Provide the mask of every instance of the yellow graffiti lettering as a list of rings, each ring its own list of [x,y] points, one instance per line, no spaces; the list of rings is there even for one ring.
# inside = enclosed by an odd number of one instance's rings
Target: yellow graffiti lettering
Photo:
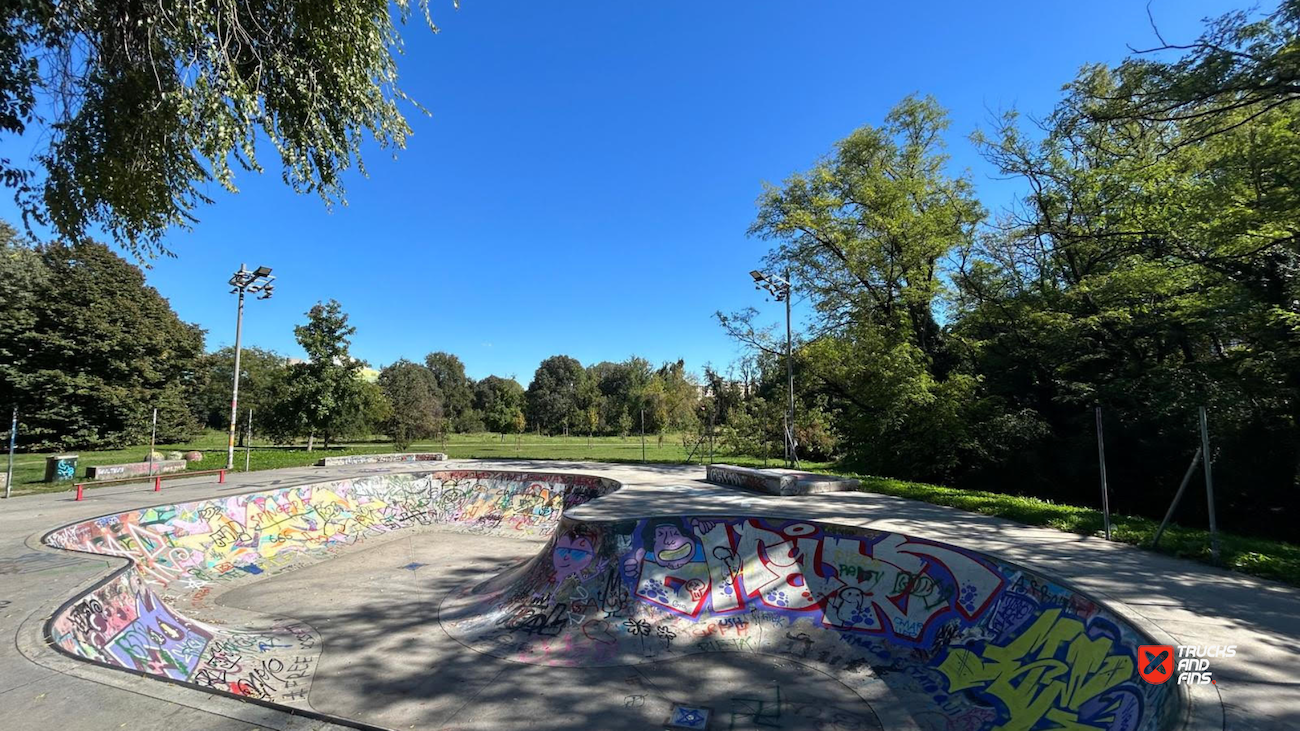
[[[1094,639],[1087,637],[1082,623],[1078,619],[1060,617],[1061,610],[1055,609],[1043,613],[1025,632],[1005,646],[985,645],[982,656],[963,648],[953,649],[938,668],[948,679],[950,692],[983,687],[986,692],[1001,701],[1007,709],[1009,721],[995,728],[1001,731],[1027,731],[1044,718],[1057,724],[1055,728],[1077,731],[1094,731],[1096,726],[1079,722],[1078,711],[1083,704],[1132,677],[1134,669],[1132,658],[1126,655],[1111,655],[1113,642],[1105,637]]]

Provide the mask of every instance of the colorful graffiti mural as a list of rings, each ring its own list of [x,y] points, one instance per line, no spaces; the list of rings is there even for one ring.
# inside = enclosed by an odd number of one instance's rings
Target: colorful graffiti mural
[[[813,521],[746,516],[684,516],[601,522],[566,518],[567,510],[619,488],[613,480],[568,475],[438,471],[359,478],[131,511],[66,526],[45,537],[50,546],[129,558],[132,565],[58,611],[47,626],[52,643],[90,661],[290,706],[305,706],[323,642],[312,627],[270,617],[260,626],[221,627],[211,599],[228,587],[323,559],[362,541],[421,526],[506,536],[549,537],[544,549],[528,562],[457,592],[442,603],[443,629],[472,649],[515,662],[561,666],[639,665],[706,653],[757,653],[778,656],[828,674],[878,708],[883,698],[926,731],[1032,730],[1053,728],[1158,731],[1171,727],[1181,703],[1175,686],[1144,684],[1135,674],[1136,647],[1150,640],[1104,607],[1057,581],[969,550],[909,536]]]
[[[641,664],[697,653],[730,652],[784,655],[829,674],[868,698],[888,697],[909,710],[921,729],[1022,730],[1056,728],[1143,731],[1167,728],[1178,702],[1173,692],[1138,680],[1133,659],[1143,636],[1094,602],[1041,576],[962,548],[895,534],[806,521],[745,517],[695,516],[602,523],[562,522],[548,553],[539,556],[527,577],[504,587],[487,581],[447,600],[447,631],[477,650],[519,662],[569,666]]]
[[[58,548],[128,558],[132,565],[57,612],[47,627],[51,641],[66,652],[100,663],[244,696],[291,705],[304,705],[321,649],[314,629],[291,621],[273,621],[254,631],[228,629],[195,618],[209,611],[214,594],[232,584],[328,557],[348,545],[413,526],[441,523],[448,529],[525,536],[550,536],[563,510],[618,488],[613,481],[581,476],[456,471],[375,476],[128,511],[66,526],[47,535],[44,542]],[[570,545],[575,564],[590,563],[590,539]]]

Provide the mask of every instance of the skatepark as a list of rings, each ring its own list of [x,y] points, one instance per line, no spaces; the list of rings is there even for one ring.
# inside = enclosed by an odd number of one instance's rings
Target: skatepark
[[[1146,729],[1291,728],[1300,718],[1299,692],[1285,669],[1296,667],[1300,604],[1294,589],[1105,542],[870,493],[846,492],[782,497],[706,482],[703,467],[456,461],[291,469],[236,476],[225,485],[186,480],[158,495],[141,486],[96,489],[81,503],[59,493],[5,504],[1,582],[6,648],[0,656],[0,699],[36,726],[131,728],[509,728]],[[1152,684],[1137,678],[1137,647],[1154,644],[1236,644],[1237,655],[1215,663],[1215,685]]]

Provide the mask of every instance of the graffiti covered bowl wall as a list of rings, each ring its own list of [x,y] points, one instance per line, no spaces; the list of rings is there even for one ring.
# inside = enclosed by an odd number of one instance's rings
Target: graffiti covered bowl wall
[[[1135,666],[1139,646],[1153,643],[1140,630],[1070,586],[1019,566],[955,546],[906,536],[823,522],[752,517],[678,516],[611,522],[589,522],[564,517],[549,546],[529,564],[465,589],[444,601],[440,614],[444,629],[475,650],[516,662],[568,666],[648,664],[711,652],[773,654],[831,675],[879,709],[882,700],[908,709],[913,722],[923,729],[1106,729],[1110,731],[1160,731],[1177,726],[1186,708],[1175,684],[1153,685],[1139,678]]]
[[[194,618],[195,610],[214,589],[326,558],[364,540],[381,538],[403,530],[430,526],[504,536],[543,538],[552,534],[564,510],[620,488],[614,480],[580,475],[466,471],[374,475],[127,511],[70,524],[46,534],[43,542],[57,548],[126,558],[131,562],[84,594],[67,601],[46,624],[47,639],[63,652],[97,663],[263,701],[302,707],[322,648],[314,629],[291,620],[264,621],[254,627],[220,626]]]

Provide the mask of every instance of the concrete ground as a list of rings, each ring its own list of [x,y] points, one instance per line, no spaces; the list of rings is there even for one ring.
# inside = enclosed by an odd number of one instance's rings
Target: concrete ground
[[[855,694],[786,659],[771,658],[758,672],[749,658],[743,671],[724,655],[631,668],[563,669],[502,663],[463,648],[437,627],[438,601],[452,588],[484,577],[539,550],[540,543],[429,530],[358,548],[331,560],[233,589],[217,599],[222,606],[298,617],[320,630],[326,646],[309,698],[313,708],[389,728],[621,728],[662,727],[670,700],[686,700],[715,709],[714,728],[879,728],[875,714]],[[624,489],[573,512],[587,518],[676,513],[790,516],[855,524],[963,545],[1068,581],[1172,644],[1238,645],[1235,657],[1213,662],[1217,685],[1200,688],[1194,704],[1197,729],[1300,729],[1300,591],[1287,586],[1142,551],[1131,547],[871,493],[840,493],[788,498],[764,496],[706,485],[701,467],[494,460],[441,463],[436,467],[563,471],[607,476],[625,483]],[[136,729],[336,728],[332,724],[74,660],[45,645],[42,625],[62,602],[121,564],[104,558],[56,551],[39,544],[44,532],[68,522],[131,508],[377,472],[408,471],[430,465],[297,468],[232,476],[224,486],[204,477],[166,482],[161,496],[142,484],[92,489],[80,504],[68,492],[0,500],[0,705],[5,728]]]

